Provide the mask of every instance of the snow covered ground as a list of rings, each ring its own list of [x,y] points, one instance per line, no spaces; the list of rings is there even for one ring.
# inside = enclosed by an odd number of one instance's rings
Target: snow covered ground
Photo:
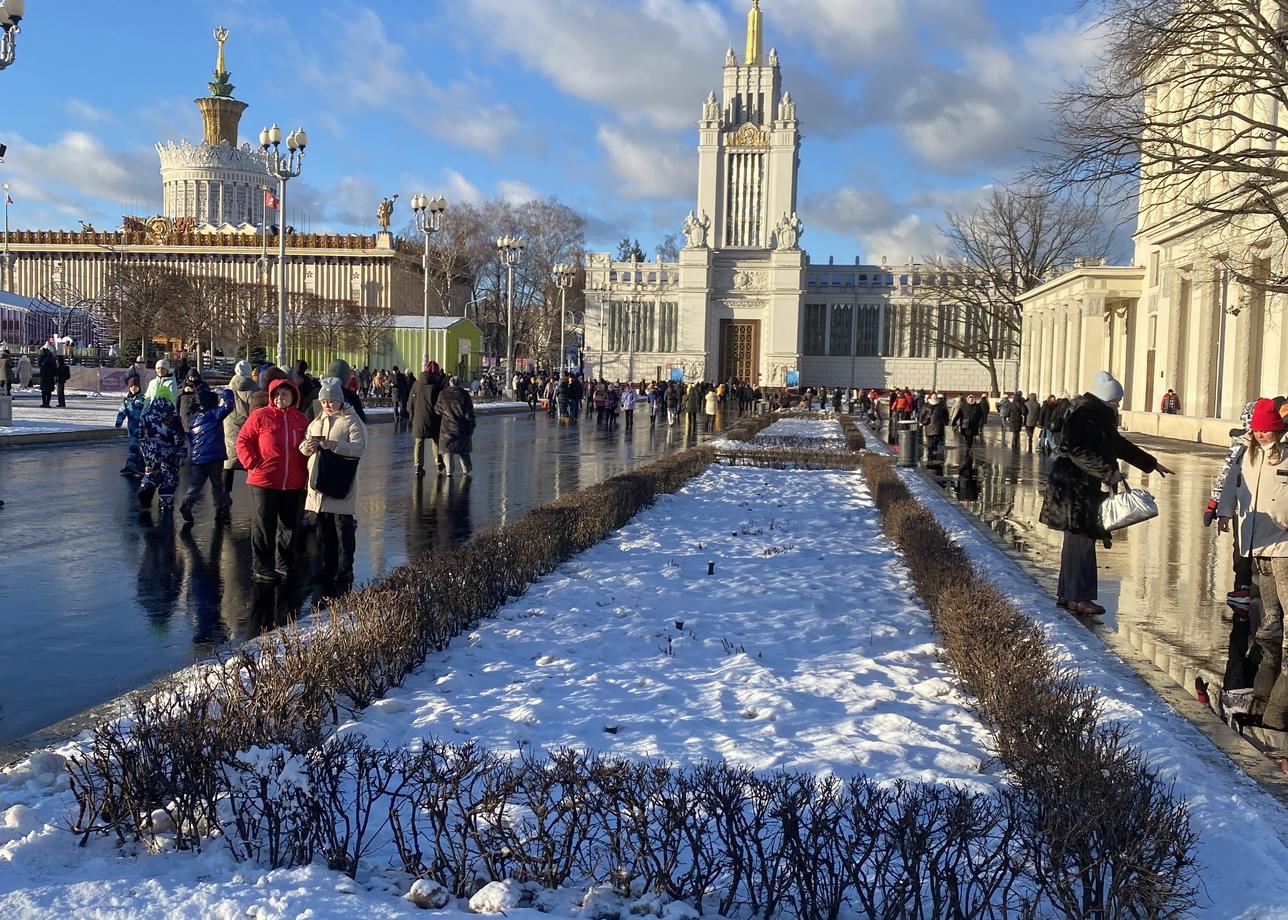
[[[658,756],[684,763],[719,757],[747,766],[948,782],[986,791],[1004,782],[989,754],[988,737],[935,658],[935,638],[895,551],[887,543],[860,474],[714,467],[677,495],[664,497],[610,539],[565,564],[409,678],[406,684],[338,730],[379,744],[416,745],[424,738],[473,739],[506,754],[531,746],[571,745],[630,756]],[[404,898],[408,881],[380,868],[389,854],[379,852],[357,882],[319,866],[273,871],[235,861],[215,842],[201,855],[124,853],[100,839],[81,850],[61,827],[71,803],[57,753],[45,752],[0,776],[0,917],[86,917],[347,918],[420,916]],[[907,483],[1008,596],[1045,626],[1054,645],[1102,695],[1107,716],[1129,726],[1134,742],[1190,804],[1202,868],[1201,918],[1288,918],[1288,813],[1235,767],[1085,629],[1055,609],[1050,598],[937,491],[911,474]],[[439,913],[452,920],[468,907],[454,901]],[[537,920],[534,909],[512,909],[514,920]]]
[[[715,450],[725,453],[744,453],[749,451],[814,450],[841,451],[847,449],[844,433],[839,422],[832,418],[807,419],[803,418],[784,418],[773,422],[748,441],[721,439],[714,442]]]
[[[987,734],[936,659],[935,636],[895,552],[881,536],[879,516],[857,474],[714,467],[677,495],[664,497],[610,539],[567,563],[428,663],[401,688],[340,729],[382,744],[414,745],[422,738],[473,739],[504,753],[531,746],[571,745],[629,756],[661,756],[684,764],[718,757],[759,769],[787,767],[810,772],[948,782],[987,792],[1002,781],[989,754]],[[109,841],[95,840],[84,850],[60,827],[71,803],[56,755],[46,752],[0,779],[0,917],[384,917],[417,915],[390,873],[360,874],[360,883],[317,867],[273,872],[233,861],[217,841],[202,854],[116,855]]]

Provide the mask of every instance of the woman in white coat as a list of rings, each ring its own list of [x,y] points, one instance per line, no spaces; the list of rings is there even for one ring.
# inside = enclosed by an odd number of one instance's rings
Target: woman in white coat
[[[1227,532],[1232,517],[1238,515],[1239,555],[1251,556],[1260,591],[1262,608],[1261,624],[1255,637],[1266,648],[1267,643],[1283,644],[1283,605],[1288,604],[1288,464],[1283,445],[1286,424],[1273,400],[1261,399],[1254,405],[1247,448],[1241,463],[1230,466],[1217,510],[1219,529]],[[1271,654],[1265,654],[1254,687],[1254,697],[1265,702],[1262,725],[1280,731],[1288,727],[1288,670],[1281,666],[1270,690]]]
[[[342,383],[339,378],[329,377],[321,381],[319,395],[322,411],[310,424],[299,450],[308,457],[308,480],[305,511],[318,533],[321,546],[323,593],[332,597],[352,589],[356,534],[357,468],[366,445],[366,426],[345,403]]]

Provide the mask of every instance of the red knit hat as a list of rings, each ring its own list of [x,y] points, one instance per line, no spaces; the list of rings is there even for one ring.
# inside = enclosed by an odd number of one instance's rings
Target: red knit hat
[[[1274,400],[1264,398],[1258,400],[1254,407],[1249,427],[1251,431],[1280,432],[1285,431],[1285,422],[1275,405]]]

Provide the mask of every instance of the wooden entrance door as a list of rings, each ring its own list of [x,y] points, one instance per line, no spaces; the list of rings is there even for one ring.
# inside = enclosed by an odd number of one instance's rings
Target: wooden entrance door
[[[750,382],[754,385],[759,382],[759,344],[760,320],[722,319],[720,327],[720,338],[719,381],[726,382],[733,379]]]

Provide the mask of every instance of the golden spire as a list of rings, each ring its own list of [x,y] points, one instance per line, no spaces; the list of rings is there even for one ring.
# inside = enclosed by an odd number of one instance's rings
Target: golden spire
[[[753,0],[752,7],[748,14],[747,37],[745,64],[749,66],[758,66],[763,65],[763,24],[762,15],[759,4],[760,0]]]

